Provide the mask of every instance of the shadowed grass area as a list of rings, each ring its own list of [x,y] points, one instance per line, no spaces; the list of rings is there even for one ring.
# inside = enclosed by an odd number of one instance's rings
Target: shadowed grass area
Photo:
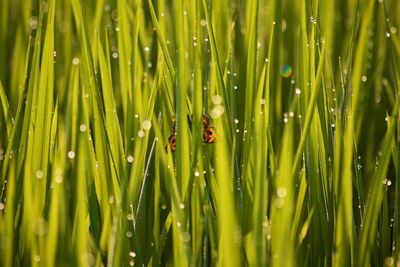
[[[0,266],[396,266],[400,264],[400,144],[399,108],[400,2],[393,0],[328,0],[324,1],[204,0],[183,1],[141,0],[58,1],[54,0],[18,1],[0,0]]]

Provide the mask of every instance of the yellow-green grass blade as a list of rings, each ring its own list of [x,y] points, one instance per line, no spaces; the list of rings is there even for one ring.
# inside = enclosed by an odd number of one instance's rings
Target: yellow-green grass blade
[[[122,140],[121,131],[117,114],[117,107],[115,101],[112,85],[111,75],[110,70],[110,66],[106,59],[102,44],[98,38],[98,42],[99,64],[101,73],[102,89],[105,112],[105,119],[106,129],[111,155],[112,161],[115,167],[118,179],[118,180],[122,180],[126,179],[126,163],[123,146]],[[121,197],[117,194],[116,197],[118,199]]]
[[[293,120],[289,120],[284,129],[283,141],[279,161],[279,172],[274,182],[273,193],[271,204],[271,251],[272,255],[271,264],[273,266],[292,266],[296,265],[296,260],[294,256],[295,240],[291,239],[291,225],[289,224],[281,223],[292,221],[294,209],[294,188],[295,180],[290,169],[286,166],[290,166],[293,161],[293,140],[292,136],[293,132]]]

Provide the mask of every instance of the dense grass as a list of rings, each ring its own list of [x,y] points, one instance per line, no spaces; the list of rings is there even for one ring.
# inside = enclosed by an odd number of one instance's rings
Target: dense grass
[[[329,0],[323,1],[269,0],[201,0],[185,1],[141,0],[56,1],[1,0],[0,8],[0,266],[361,266],[400,266],[400,131],[399,118],[400,2],[395,0]],[[208,114],[216,130],[216,142],[208,144],[203,142],[202,114]],[[176,120],[176,151],[172,152],[166,144],[173,130]]]

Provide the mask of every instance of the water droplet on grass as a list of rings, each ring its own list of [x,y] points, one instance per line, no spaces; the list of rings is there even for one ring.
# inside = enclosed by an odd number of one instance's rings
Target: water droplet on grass
[[[211,110],[210,115],[213,119],[219,118],[224,112],[224,107],[222,105],[218,105],[216,106]]]
[[[213,95],[211,99],[214,104],[217,105],[221,104],[222,102],[222,97],[219,95]]]
[[[43,236],[47,233],[48,229],[48,224],[44,218],[40,217],[36,218],[32,221],[32,229],[35,234],[39,236]]]
[[[35,255],[34,259],[36,263],[37,262],[40,262],[40,258],[41,259],[39,255]]]
[[[283,198],[277,198],[276,200],[275,198],[274,205],[277,209],[278,207],[278,209],[283,207],[284,206],[284,202]]]
[[[79,128],[81,132],[85,132],[87,128],[88,127],[84,124],[81,124],[79,127]]]
[[[277,191],[277,195],[279,198],[283,198],[286,197],[287,193],[287,189],[284,187],[278,187]]]
[[[282,77],[286,78],[290,77],[292,73],[292,69],[290,65],[288,64],[284,64],[281,69],[281,72],[280,73]]]
[[[82,253],[80,256],[80,260],[81,264],[87,267],[94,266],[95,262],[95,258],[94,255],[89,252],[85,252],[87,253]]]
[[[152,125],[150,120],[144,120],[142,124],[142,128],[145,130],[149,130],[150,129]]]
[[[29,25],[32,30],[33,30],[37,29],[38,25],[38,18],[35,16],[33,16],[29,18]]]
[[[136,258],[136,253],[134,251],[130,251],[129,254],[129,256],[134,258],[135,256]]]
[[[43,171],[41,170],[37,170],[35,174],[36,178],[41,179],[43,178]]]
[[[143,138],[145,134],[143,130],[142,129],[138,131],[138,136],[142,138],[142,136]]]
[[[181,236],[181,240],[186,243],[187,241],[188,243],[191,239],[191,237],[190,233],[186,232],[182,232]]]
[[[68,152],[68,158],[73,159],[75,156],[75,152],[71,150],[71,151]]]
[[[64,178],[60,175],[56,175],[55,178],[55,182],[58,183],[62,183],[63,179]]]

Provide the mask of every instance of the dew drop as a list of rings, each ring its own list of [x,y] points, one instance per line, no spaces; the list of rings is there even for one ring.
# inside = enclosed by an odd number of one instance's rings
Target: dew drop
[[[150,120],[144,120],[142,124],[142,128],[145,130],[149,130],[150,129],[152,125]]]
[[[81,264],[87,267],[94,266],[96,260],[95,259],[94,255],[89,252],[85,252],[80,255],[80,260]]]
[[[60,175],[56,175],[55,178],[55,182],[58,183],[62,183],[63,179],[64,178]]]
[[[290,77],[292,73],[292,69],[290,65],[288,64],[284,64],[281,69],[281,72],[280,73],[282,77],[286,78]]]
[[[37,29],[38,25],[38,18],[35,16],[33,16],[29,18],[29,25],[32,30],[33,30]]]
[[[142,136],[143,138],[145,134],[143,130],[142,129],[138,131],[138,136],[142,138]]]
[[[132,163],[134,160],[133,156],[131,155],[130,154],[127,158],[127,161],[130,163]]]
[[[284,187],[278,187],[277,190],[277,195],[279,198],[283,198],[286,197],[287,193],[287,189]]]
[[[186,232],[182,232],[181,237],[182,242],[185,242],[186,243],[190,241],[191,240],[191,236],[190,233]]]
[[[222,105],[218,105],[216,106],[211,110],[210,115],[213,119],[219,118],[224,112],[225,111],[223,106]]]
[[[48,229],[48,224],[44,218],[40,217],[36,218],[32,221],[32,229],[35,234],[39,236],[43,236],[47,233]]]
[[[136,258],[136,253],[134,251],[130,251],[129,254],[129,256],[134,258],[135,256]]]
[[[393,266],[394,265],[394,261],[393,257],[386,257],[385,260],[385,266]]]
[[[43,178],[43,171],[41,170],[37,170],[35,174],[36,176],[36,178],[41,179]]]
[[[34,259],[36,262],[40,262],[40,258],[41,260],[40,255],[35,255]]]
[[[73,159],[75,156],[75,152],[71,150],[71,151],[68,152],[68,158]]]
[[[72,64],[75,65],[79,65],[80,61],[81,60],[77,57],[75,57],[74,59],[73,57]]]
[[[374,99],[376,104],[377,104],[381,102],[381,95],[380,94],[376,94]]]
[[[276,200],[275,198],[274,205],[276,208],[282,208],[284,206],[284,202],[283,198],[277,198]]]
[[[219,95],[215,95],[211,97],[213,98],[211,99],[214,104],[216,105],[220,105],[222,102],[222,97]]]
[[[87,130],[87,126],[85,124],[81,124],[79,127],[79,128],[81,132],[85,132]]]

